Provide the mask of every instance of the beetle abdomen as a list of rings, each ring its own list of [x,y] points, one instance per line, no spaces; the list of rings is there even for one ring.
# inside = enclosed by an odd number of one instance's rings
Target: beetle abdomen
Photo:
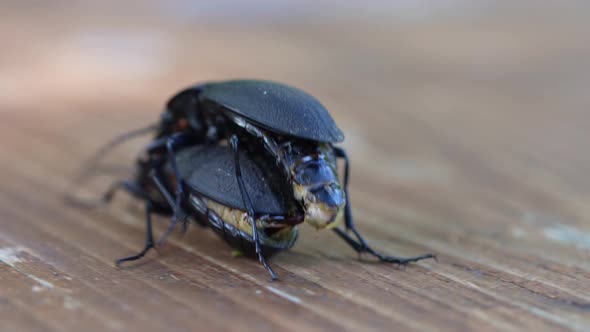
[[[255,255],[255,248],[252,236],[252,226],[246,212],[226,206],[203,197],[199,197],[194,194],[190,194],[190,200],[191,204],[199,213],[207,224],[223,239],[232,247],[241,251],[247,255]],[[256,219],[261,247],[263,251],[266,255],[291,248],[297,240],[298,234],[298,229],[296,225],[292,225],[273,223],[271,217],[266,215]]]

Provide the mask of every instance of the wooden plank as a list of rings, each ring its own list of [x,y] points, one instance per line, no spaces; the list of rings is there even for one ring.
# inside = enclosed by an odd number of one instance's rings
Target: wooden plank
[[[92,16],[63,21],[59,13],[49,14],[15,6],[0,24],[0,37],[12,30],[5,56],[0,58],[1,85],[0,112],[0,312],[3,330],[34,331],[194,331],[387,331],[394,330],[423,331],[590,331],[590,223],[587,143],[590,139],[587,92],[590,49],[585,39],[590,21],[563,8],[553,9],[549,18],[510,9],[511,15],[500,15],[491,10],[476,19],[435,16],[418,21],[387,20],[355,24],[337,19],[284,24],[252,23],[179,22],[147,7],[140,12],[151,19]],[[270,78],[306,88],[326,104],[347,136],[344,145],[352,159],[351,200],[358,227],[376,248],[396,256],[436,252],[440,261],[424,261],[401,270],[357,255],[332,234],[303,227],[296,247],[269,260],[283,280],[273,283],[256,260],[231,257],[229,248],[211,231],[192,226],[184,237],[174,233],[161,248],[136,264],[116,269],[113,260],[140,250],[144,239],[143,207],[122,193],[110,207],[94,211],[78,210],[61,201],[82,161],[112,136],[155,122],[167,97],[184,86],[197,81],[238,77]],[[132,171],[135,157],[149,137],[121,146],[105,162]],[[96,197],[116,177],[102,176],[77,189],[78,194]],[[47,28],[14,29],[25,22],[46,21]],[[156,39],[145,37],[155,24],[165,28]],[[104,39],[93,39],[107,20],[116,32],[102,30]],[[157,218],[157,234],[163,234],[167,220]],[[111,40],[120,40],[132,50],[128,54]],[[145,45],[134,44],[141,35]],[[85,37],[99,44],[86,45]],[[112,50],[102,54],[94,47]]]

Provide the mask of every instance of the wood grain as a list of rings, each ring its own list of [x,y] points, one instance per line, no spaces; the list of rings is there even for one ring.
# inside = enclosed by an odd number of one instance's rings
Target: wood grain
[[[590,161],[588,157],[589,127],[590,46],[587,36],[590,21],[575,8],[545,9],[550,15],[528,15],[527,6],[509,13],[499,10],[479,16],[433,16],[422,20],[386,19],[361,21],[347,16],[326,20],[247,21],[181,20],[147,9],[129,20],[130,8],[116,12],[74,8],[76,15],[7,6],[0,33],[7,47],[0,57],[0,235],[0,320],[5,331],[393,331],[589,331],[590,327]],[[351,199],[358,226],[374,246],[397,256],[436,252],[440,262],[426,261],[401,269],[358,257],[331,233],[304,228],[294,249],[270,259],[283,280],[273,283],[257,261],[232,257],[227,246],[211,231],[192,226],[186,235],[175,234],[163,247],[136,264],[116,269],[113,260],[140,250],[145,235],[141,205],[122,194],[107,208],[88,212],[65,205],[61,199],[82,162],[112,136],[156,121],[167,97],[192,82],[234,77],[258,77],[287,82],[311,92],[326,104],[347,136],[344,146],[352,157]],[[114,179],[130,175],[135,157],[148,138],[131,142],[112,153],[104,163],[121,166],[120,176],[103,175],[76,189],[79,195],[97,197]],[[157,233],[162,234],[167,220],[158,217]]]

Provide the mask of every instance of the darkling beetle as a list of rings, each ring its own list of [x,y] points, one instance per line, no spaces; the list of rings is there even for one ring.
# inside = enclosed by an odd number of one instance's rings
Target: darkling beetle
[[[242,242],[238,247],[247,251],[243,242],[248,242],[254,253],[269,272],[273,280],[278,278],[265,260],[265,253],[289,248],[296,239],[296,226],[290,239],[273,248],[268,243],[268,228],[292,226],[304,221],[319,229],[330,228],[359,254],[368,253],[381,261],[402,265],[428,258],[437,258],[432,254],[404,258],[384,255],[371,248],[355,227],[348,198],[349,160],[344,150],[332,144],[344,141],[344,136],[326,109],[317,99],[298,89],[279,83],[257,80],[234,80],[201,84],[190,87],[178,93],[169,100],[158,124],[126,134],[114,140],[96,155],[94,162],[112,147],[136,135],[155,130],[156,136],[146,149],[145,156],[138,161],[138,174],[136,180],[117,182],[103,197],[103,202],[108,202],[119,187],[146,201],[148,236],[144,250],[140,254],[117,260],[118,264],[140,258],[153,246],[149,214],[153,212],[173,215],[164,239],[179,221],[185,228],[189,216],[195,211],[207,215],[208,222],[214,229],[216,221],[243,230],[244,223],[250,226],[252,231],[236,238],[223,237],[231,244],[238,239]],[[262,165],[265,155],[267,164],[263,173],[247,172],[238,163]],[[344,159],[344,187],[340,183],[337,168],[337,159]],[[210,177],[217,168],[233,176],[234,180]],[[271,212],[264,199],[282,201],[281,207]],[[156,189],[166,201],[156,201],[150,193]],[[265,183],[282,189],[264,193]],[[236,219],[245,218],[246,222],[236,225]],[[337,227],[343,218],[345,230]],[[252,199],[253,192],[260,196]]]

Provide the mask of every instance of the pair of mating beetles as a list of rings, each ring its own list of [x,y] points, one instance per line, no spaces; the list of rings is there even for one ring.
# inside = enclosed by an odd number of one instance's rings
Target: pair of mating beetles
[[[107,149],[131,137],[150,131],[156,131],[155,137],[138,160],[134,179],[115,182],[101,199],[108,204],[118,189],[123,189],[145,203],[147,233],[145,246],[139,254],[119,259],[116,264],[139,259],[155,246],[150,217],[152,213],[170,216],[171,222],[163,239],[180,223],[186,229],[189,219],[214,229],[226,242],[243,253],[257,257],[275,281],[278,277],[266,261],[268,255],[292,247],[298,236],[297,225],[304,221],[318,229],[331,229],[357,252],[370,254],[381,261],[403,265],[428,258],[435,258],[432,254],[406,258],[387,256],[372,249],[357,230],[353,221],[347,190],[349,173],[349,160],[344,150],[332,144],[344,141],[344,136],[324,106],[312,96],[300,90],[283,84],[257,80],[235,80],[197,85],[179,92],[168,103],[159,123],[153,126],[123,135],[108,145]],[[343,186],[339,180],[337,159],[344,159]],[[337,227],[344,220],[344,229]]]

